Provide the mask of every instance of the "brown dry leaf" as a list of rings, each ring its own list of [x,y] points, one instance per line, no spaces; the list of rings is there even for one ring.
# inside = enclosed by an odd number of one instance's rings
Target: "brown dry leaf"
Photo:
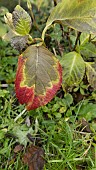
[[[16,153],[22,150],[23,148],[23,146],[19,144],[20,145],[16,145],[14,149],[14,153]]]
[[[85,132],[91,133],[90,125],[89,124],[84,117],[82,120],[82,128],[84,129],[81,129]]]
[[[26,165],[27,163],[29,167],[29,170],[43,170],[44,164],[45,162],[43,156],[44,158],[44,150],[40,147],[35,146],[31,145],[30,148],[29,146],[26,152],[23,157],[23,161]]]

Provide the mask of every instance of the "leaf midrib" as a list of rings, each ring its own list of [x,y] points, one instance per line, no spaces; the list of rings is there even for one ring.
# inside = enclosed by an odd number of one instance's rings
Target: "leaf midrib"
[[[75,62],[76,58],[76,54],[73,59],[72,65],[71,66],[69,74],[70,73],[71,76],[71,72],[72,73]]]

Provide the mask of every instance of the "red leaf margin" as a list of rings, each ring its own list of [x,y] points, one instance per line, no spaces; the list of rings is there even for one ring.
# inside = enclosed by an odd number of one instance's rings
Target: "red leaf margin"
[[[24,58],[22,54],[19,57],[18,62],[18,66],[16,75],[15,86],[16,96],[21,104],[26,104],[26,109],[29,110],[33,110],[41,106],[45,105],[52,100],[58,90],[60,89],[62,81],[62,68],[59,62],[60,61],[57,61],[56,66],[58,74],[58,82],[57,82],[54,84],[52,85],[54,86],[48,89],[46,89],[46,95],[44,96],[45,95],[41,95],[37,96],[33,94],[35,94],[35,88],[34,86],[28,87],[27,85],[23,86],[20,84],[23,82],[24,76],[24,69],[27,58]]]

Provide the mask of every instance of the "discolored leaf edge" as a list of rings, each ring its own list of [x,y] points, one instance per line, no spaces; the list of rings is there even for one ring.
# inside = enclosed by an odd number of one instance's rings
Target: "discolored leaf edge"
[[[46,94],[44,95],[35,95],[35,85],[34,85],[30,87],[27,87],[29,86],[23,84],[23,85],[22,87],[21,82],[23,82],[24,78],[24,74],[25,64],[27,59],[22,56],[24,55],[20,55],[19,59],[18,60],[18,66],[16,76],[15,84],[16,96],[21,104],[24,104],[25,102],[27,110],[32,110],[44,105],[46,105],[49,101],[53,100],[52,99],[55,95],[57,91],[58,90],[60,89],[62,81],[62,68],[58,60],[56,58],[56,62],[55,69],[56,69],[58,74],[58,78],[54,84],[53,83],[52,87],[46,89]],[[23,99],[22,95],[26,95],[25,96]]]

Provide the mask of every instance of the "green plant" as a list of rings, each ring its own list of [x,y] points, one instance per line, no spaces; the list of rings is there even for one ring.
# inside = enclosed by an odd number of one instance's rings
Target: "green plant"
[[[11,44],[16,48],[21,51],[25,48],[27,48],[19,58],[15,85],[17,98],[18,98],[21,104],[26,103],[28,110],[37,108],[48,103],[54,96],[56,92],[60,87],[62,82],[63,91],[67,89],[65,88],[71,87],[71,88],[80,84],[84,77],[86,72],[88,82],[94,89],[96,88],[95,83],[95,73],[96,75],[95,66],[95,61],[91,62],[84,61],[84,57],[82,57],[85,47],[89,49],[92,45],[94,49],[94,46],[91,41],[91,37],[88,33],[95,33],[96,29],[95,28],[95,12],[96,2],[93,0],[91,4],[89,0],[77,2],[76,0],[72,1],[63,1],[57,4],[55,1],[56,7],[52,11],[48,19],[45,27],[42,33],[42,38],[37,38],[39,37],[33,38],[29,33],[32,26],[32,22],[31,18],[32,16],[33,22],[34,25],[34,15],[32,9],[31,2],[28,0],[27,3],[29,9],[31,13],[31,16],[21,7],[18,4],[11,15],[11,13],[7,13],[5,19],[6,23],[10,25],[10,30],[8,34],[11,32]],[[77,30],[77,36],[74,47],[72,51],[62,56],[62,59],[60,60],[61,66],[58,61],[54,56],[46,47],[45,49],[45,44],[44,40],[46,36],[46,31],[54,24],[56,25],[57,20],[63,30],[63,24],[73,28]],[[63,77],[62,73],[61,64],[63,69]],[[57,39],[57,42],[60,43],[60,40]],[[88,48],[88,40],[90,43]],[[82,33],[80,32],[86,32],[87,34]],[[59,34],[59,37],[64,35]],[[91,22],[94,24],[90,26]],[[83,94],[82,88],[79,89],[81,90]],[[66,5],[68,7],[66,10]],[[85,9],[82,7],[85,6]],[[52,33],[49,35],[52,36]],[[57,13],[58,10],[58,15]]]
[[[86,94],[85,91],[86,90],[88,89],[87,85],[84,85],[82,81],[79,85],[76,85],[78,86],[74,88],[74,92],[81,91],[79,92],[83,95]]]
[[[12,14],[10,13],[6,13],[5,18],[6,23],[9,24],[8,33],[2,38],[9,40],[11,43],[12,47],[7,43],[0,39],[0,66],[1,70],[0,75],[0,123],[0,165],[2,170],[21,169],[28,169],[28,166],[23,165],[22,161],[21,161],[27,147],[32,144],[34,145],[41,146],[45,152],[44,158],[46,163],[44,167],[45,170],[78,169],[92,169],[96,168],[96,160],[95,156],[96,152],[96,124],[95,126],[96,98],[95,70],[96,42],[95,36],[96,28],[95,20],[96,2],[93,0],[90,2],[89,0],[79,1],[74,0],[58,1],[54,0],[54,1],[36,1],[26,0],[29,11],[26,12],[21,6],[16,6]],[[17,96],[21,104],[25,103],[28,110],[27,115],[24,109],[25,105],[19,105],[14,95],[14,88],[13,86],[16,72],[15,88]],[[14,149],[19,144],[24,148],[16,153],[15,154]],[[17,57],[19,53],[21,54],[19,58],[17,73],[16,73]],[[37,61],[35,58],[39,60],[40,68]],[[61,83],[61,76],[62,78],[62,86],[60,89]],[[18,52],[11,47],[17,48]],[[45,56],[48,60],[43,60]],[[49,72],[49,78],[48,75],[45,70]],[[43,107],[37,108],[37,107],[44,105]],[[53,5],[56,6],[52,9]],[[52,85],[54,86],[52,90]]]

